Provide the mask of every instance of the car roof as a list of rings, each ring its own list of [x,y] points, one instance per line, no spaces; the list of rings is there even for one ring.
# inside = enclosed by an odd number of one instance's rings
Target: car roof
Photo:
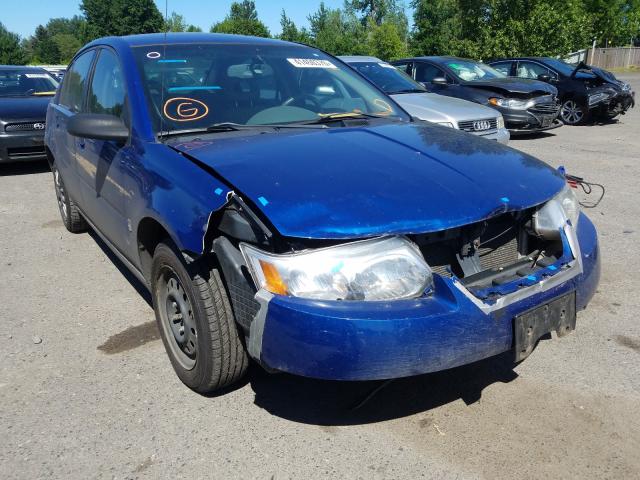
[[[103,37],[95,40],[85,46],[84,48],[100,45],[105,45],[120,46],[127,45],[131,47],[150,45],[173,44],[206,43],[250,44],[277,45],[297,45],[297,44],[280,40],[242,35],[237,35],[213,33],[191,32],[170,32],[168,33],[163,33],[141,34],[117,37]]]
[[[362,63],[366,62],[383,63],[387,63],[376,57],[370,56],[338,56],[338,58],[347,63]]]

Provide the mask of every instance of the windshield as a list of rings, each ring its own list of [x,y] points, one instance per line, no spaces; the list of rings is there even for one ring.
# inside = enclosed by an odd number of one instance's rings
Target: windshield
[[[408,120],[407,116],[382,93],[361,79],[355,72],[318,50],[301,46],[225,44],[178,44],[137,47],[133,49],[142,77],[156,132],[163,131],[204,129],[216,124],[257,125],[291,124],[320,120],[333,114],[346,113],[361,114]]]
[[[425,88],[406,74],[400,71],[390,64],[382,62],[352,62],[351,66],[388,94],[393,94],[419,92],[428,92]]]
[[[469,82],[480,81],[484,81],[499,78],[505,78],[506,75],[485,64],[466,60],[454,60],[446,63],[446,65],[455,75],[460,80]]]
[[[11,70],[3,70],[0,70],[0,97],[17,96],[53,96],[59,83],[50,75],[44,71],[19,69]]]

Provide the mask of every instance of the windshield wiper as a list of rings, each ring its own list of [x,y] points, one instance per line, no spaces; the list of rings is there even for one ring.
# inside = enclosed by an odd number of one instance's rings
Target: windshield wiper
[[[338,113],[324,114],[319,114],[320,118],[310,121],[304,123],[304,125],[319,125],[343,120],[367,118],[380,119],[386,119],[390,117],[386,115],[380,115],[372,114],[361,112],[336,112]]]
[[[402,94],[411,93],[427,93],[429,92],[425,89],[411,88],[413,89],[405,89],[396,91],[388,92],[386,92],[390,95]]]
[[[227,132],[249,130],[265,130],[270,129],[275,130],[289,128],[306,128],[310,129],[327,128],[326,126],[299,124],[301,123],[273,124],[241,124],[230,122],[221,122],[209,126],[209,127],[193,129],[171,130],[162,131],[158,133],[159,138],[165,138],[171,136],[188,135],[202,133],[208,133]]]

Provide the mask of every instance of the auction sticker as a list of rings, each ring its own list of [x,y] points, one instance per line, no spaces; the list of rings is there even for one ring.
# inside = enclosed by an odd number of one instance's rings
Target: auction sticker
[[[334,69],[338,67],[331,62],[327,60],[302,58],[287,58],[288,62],[297,68],[315,68]]]

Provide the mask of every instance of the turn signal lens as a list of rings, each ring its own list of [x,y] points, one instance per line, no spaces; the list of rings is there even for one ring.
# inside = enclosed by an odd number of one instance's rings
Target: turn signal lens
[[[271,292],[275,294],[283,295],[287,295],[288,291],[287,285],[285,283],[282,279],[276,267],[272,264],[263,260],[259,260],[260,265],[264,276],[265,284],[266,289]]]

